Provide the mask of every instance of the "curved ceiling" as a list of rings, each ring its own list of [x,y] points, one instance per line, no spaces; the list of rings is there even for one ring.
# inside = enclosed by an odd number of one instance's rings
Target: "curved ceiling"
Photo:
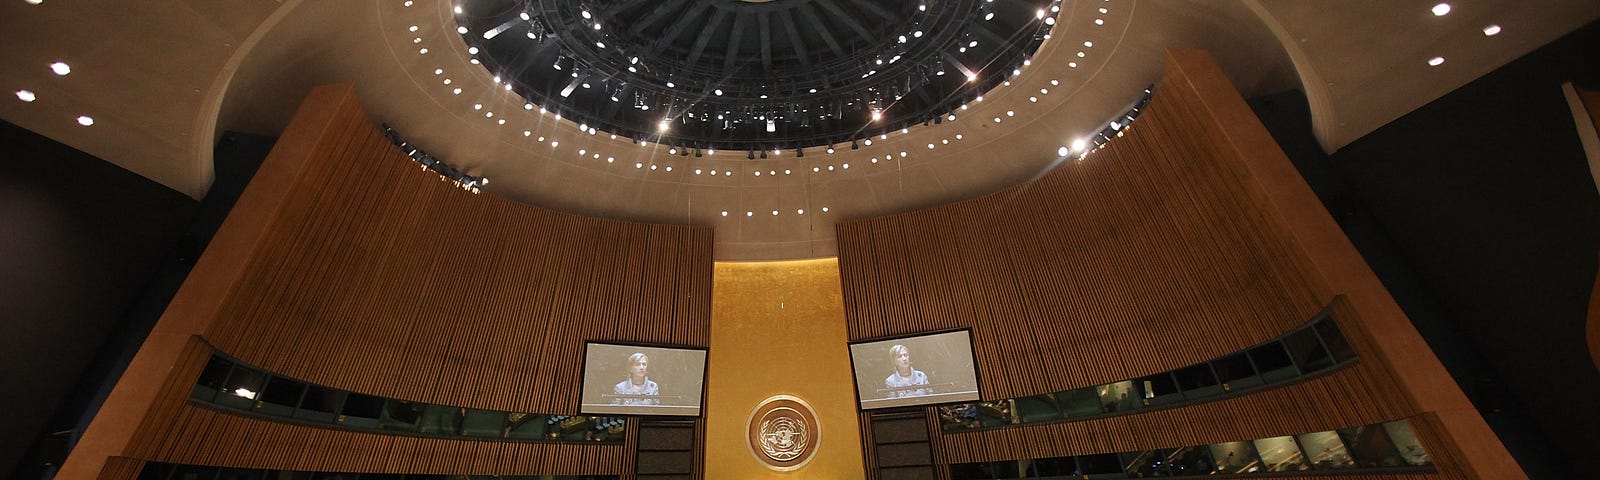
[[[1252,0],[1232,2],[1165,0],[1065,0],[1053,30],[1026,67],[1016,72],[979,71],[987,79],[1015,73],[997,88],[953,111],[956,120],[888,132],[855,150],[841,146],[836,153],[780,151],[763,160],[725,151],[685,157],[673,147],[581,130],[578,123],[531,107],[471,59],[450,2],[434,0],[285,1],[277,5],[245,0],[192,0],[168,2],[77,2],[46,0],[37,6],[17,1],[0,3],[0,62],[14,66],[0,73],[5,89],[35,92],[35,101],[0,101],[1,117],[199,198],[212,177],[210,152],[218,131],[278,133],[312,84],[354,82],[374,121],[391,124],[408,140],[463,171],[493,179],[484,193],[576,213],[647,222],[714,225],[719,260],[767,260],[832,256],[834,221],[897,212],[968,198],[1026,181],[1064,160],[1057,149],[1102,129],[1160,76],[1165,48],[1209,49],[1247,97],[1306,85],[1319,135],[1330,151],[1600,15],[1593,0],[1555,0],[1531,9],[1511,0],[1456,2],[1453,14],[1437,18],[1427,11],[1435,2]],[[57,77],[48,66],[57,61],[72,63],[72,74]],[[1505,31],[1491,38],[1481,32],[1491,23]],[[1432,68],[1425,61],[1436,54],[1449,60]],[[95,117],[93,127],[76,124],[79,115]],[[840,37],[855,29],[828,25]]]
[[[1000,84],[1008,75],[979,75],[984,70],[1005,72],[1021,66],[1054,27],[1057,0],[793,0],[762,2],[735,0],[591,0],[580,2],[553,0],[461,0],[455,22],[470,55],[495,75],[495,79],[530,103],[606,133],[685,148],[759,151],[823,146],[848,142],[930,121],[941,123],[954,109]]]

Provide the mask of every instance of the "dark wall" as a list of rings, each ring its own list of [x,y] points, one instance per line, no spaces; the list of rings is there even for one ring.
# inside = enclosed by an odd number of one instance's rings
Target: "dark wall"
[[[1600,65],[1591,56],[1600,49],[1600,24],[1591,24],[1371,133],[1328,157],[1312,139],[1304,96],[1297,92],[1255,99],[1252,104],[1265,123],[1503,441],[1534,478],[1600,478],[1600,467],[1586,460],[1600,417],[1600,372],[1596,372],[1584,340],[1586,308],[1596,275],[1596,251],[1600,244],[1600,202],[1560,84],[1567,81],[1592,87],[1600,83]]]
[[[9,472],[25,459],[34,440],[52,432],[50,419],[58,406],[79,399],[73,389],[127,312],[137,303],[154,275],[174,249],[198,203],[173,190],[98,159],[8,123],[0,122],[0,153],[7,168],[0,169],[0,313],[0,407],[7,413],[0,416],[0,472]],[[31,455],[52,452],[36,450]]]

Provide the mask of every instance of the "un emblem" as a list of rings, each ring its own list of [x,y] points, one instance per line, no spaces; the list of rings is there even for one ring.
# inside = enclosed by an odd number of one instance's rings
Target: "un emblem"
[[[816,445],[820,437],[820,427],[810,406],[799,398],[787,395],[777,395],[764,400],[752,411],[748,424],[748,444],[752,453],[768,467],[780,471],[792,471],[804,466],[814,454]]]

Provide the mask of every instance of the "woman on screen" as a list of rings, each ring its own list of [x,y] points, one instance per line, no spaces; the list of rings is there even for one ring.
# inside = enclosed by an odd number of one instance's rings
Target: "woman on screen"
[[[905,345],[897,344],[891,347],[890,354],[895,371],[886,378],[885,383],[888,398],[895,398],[921,396],[933,393],[932,388],[905,388],[929,384],[928,378],[924,372],[916,370],[912,367],[909,350]]]
[[[638,396],[651,396],[658,395],[659,389],[656,383],[648,379],[648,356],[641,352],[637,352],[628,357],[629,373],[629,378],[615,385],[612,393],[621,396],[613,398],[612,405],[659,405],[659,400],[651,398],[642,398]]]

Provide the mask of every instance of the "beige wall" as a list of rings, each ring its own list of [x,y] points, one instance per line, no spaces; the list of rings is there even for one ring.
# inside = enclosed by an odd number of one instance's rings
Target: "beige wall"
[[[818,260],[765,263],[720,263],[715,266],[706,400],[705,479],[853,479],[865,477],[837,260]],[[799,469],[787,473],[768,469],[755,458],[746,444],[746,423],[749,415],[761,400],[776,394],[794,395],[811,404],[822,428],[815,458]]]

